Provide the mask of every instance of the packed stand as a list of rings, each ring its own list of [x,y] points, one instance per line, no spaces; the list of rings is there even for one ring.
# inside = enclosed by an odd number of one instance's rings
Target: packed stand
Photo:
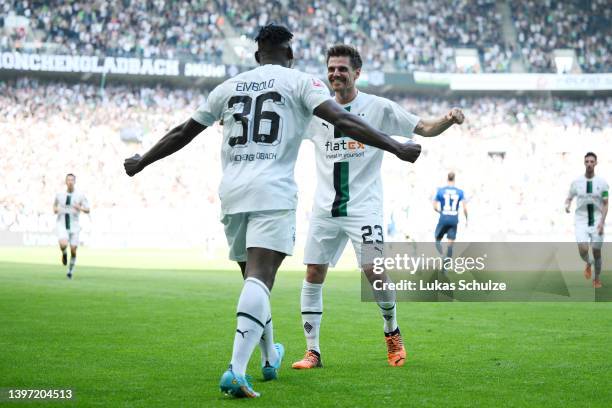
[[[195,241],[222,238],[217,190],[221,175],[220,151],[221,137],[219,126],[209,129],[174,156],[155,164],[134,178],[127,178],[122,167],[123,158],[145,151],[169,129],[189,118],[204,96],[197,91],[150,88],[108,87],[102,93],[99,87],[87,85],[44,84],[31,81],[0,83],[0,156],[4,158],[0,163],[0,231],[52,231],[56,221],[51,210],[53,195],[64,188],[64,175],[69,172],[77,174],[77,187],[85,192],[92,206],[92,229],[146,235],[164,228],[177,234],[179,243],[189,231]],[[583,171],[582,160],[586,148],[600,154],[598,171],[604,172],[612,170],[612,160],[606,153],[612,140],[612,98],[578,100],[558,99],[474,98],[454,100],[436,98],[396,99],[409,110],[425,118],[441,116],[453,106],[463,107],[467,119],[463,126],[455,126],[438,138],[418,139],[425,151],[415,166],[407,166],[391,156],[384,161],[384,176],[386,213],[398,220],[403,213],[406,223],[397,228],[420,240],[429,239],[436,220],[430,201],[435,188],[443,183],[447,172],[453,169],[457,174],[457,184],[467,192],[471,208],[470,234],[498,234],[494,236],[476,235],[482,239],[498,239],[502,236],[545,234],[572,235],[573,219],[562,212],[569,182]],[[306,232],[316,181],[311,177],[314,167],[312,146],[305,142],[296,166],[296,179],[300,189],[298,232]],[[142,143],[125,143],[120,136],[125,129],[137,129],[142,135]]]
[[[422,70],[440,72],[457,72],[454,48],[477,48],[484,67],[487,72],[503,72],[508,70],[512,53],[503,46],[504,42],[501,36],[501,17],[496,9],[494,0],[469,1],[465,0],[439,1],[416,0],[408,2],[399,0],[392,0],[384,2],[373,2],[369,0],[349,0],[346,8],[350,11],[352,20],[362,26],[371,41],[381,48],[373,51],[369,57],[375,59],[380,66],[390,62],[398,70]],[[475,67],[467,70],[474,71]]]
[[[362,51],[367,69],[389,68],[403,70],[421,69],[440,72],[456,72],[453,47],[477,47],[488,72],[507,71],[510,54],[504,47],[500,37],[499,18],[492,0],[480,0],[477,4],[463,0],[453,0],[448,6],[438,2],[418,0],[407,5],[398,0],[380,3],[363,0],[340,1],[336,3],[319,0],[258,0],[246,2],[231,0],[178,2],[161,0],[81,1],[67,2],[63,0],[41,1],[0,0],[0,10],[5,15],[12,13],[29,19],[30,27],[42,33],[41,43],[54,48],[50,51],[96,55],[182,58],[218,62],[222,59],[224,34],[220,28],[228,21],[239,34],[254,38],[259,27],[271,21],[286,24],[295,34],[294,50],[299,67],[319,69],[324,61],[325,50],[332,44],[340,42],[352,44]],[[0,46],[4,49],[22,49],[24,33],[21,28],[0,37]]]
[[[224,25],[230,25],[241,35],[253,38],[260,26],[272,21],[286,24],[295,34],[295,53],[300,68],[321,69],[326,48],[337,42],[351,43],[361,49],[367,69],[424,70],[438,72],[474,72],[478,66],[458,68],[455,59],[455,48],[477,48],[483,71],[488,72],[508,72],[513,53],[502,37],[502,21],[494,0],[423,0],[375,2],[371,0],[344,0],[333,2],[318,0],[257,0],[245,2],[237,0],[193,1],[138,0],[82,1],[0,0],[0,50],[31,50],[33,44],[48,51],[75,54],[188,59],[220,63],[223,59]],[[570,48],[576,51],[580,66],[586,72],[608,72],[612,64],[612,11],[607,0],[536,1],[509,1],[517,33],[520,53],[530,72],[555,72],[552,50],[559,48]],[[9,19],[16,16],[28,20],[28,26],[3,30]],[[31,38],[33,29],[37,34]]]
[[[270,22],[285,24],[294,34],[293,48],[297,66],[301,68],[313,67],[318,68],[324,66],[326,49],[333,44],[341,42],[351,44],[362,50],[368,47],[368,41],[363,32],[357,29],[357,25],[345,18],[335,3],[321,0],[305,0],[283,1],[256,0],[247,2],[235,0],[224,0],[223,4],[224,10],[229,22],[241,33],[250,38],[255,38],[260,27]],[[376,60],[374,56],[370,56],[363,61],[368,65]]]
[[[80,0],[69,2],[62,0],[0,0],[0,10],[7,16],[10,12],[28,18],[30,22],[29,27],[40,31],[41,35],[40,42],[54,48],[53,51],[87,55],[132,56],[148,58],[182,58],[217,62],[221,62],[223,37],[220,26],[224,24],[224,18],[219,12],[216,2],[198,1],[187,2],[158,0],[100,0],[86,1]],[[12,34],[0,41],[0,45],[7,49],[12,46],[18,49],[19,42],[11,39]]]
[[[608,0],[566,0],[562,1],[546,0],[529,0],[518,2],[510,2],[523,58],[531,72],[556,72],[552,51],[556,49],[574,49],[582,70],[587,73],[608,72],[612,69],[612,9]]]
[[[197,225],[215,232],[218,210],[217,184],[220,174],[219,154],[220,138],[218,127],[208,130],[172,160],[163,161],[132,180],[125,175],[122,165],[124,158],[147,149],[170,129],[188,118],[202,100],[202,94],[189,90],[171,90],[160,88],[108,87],[102,93],[98,86],[85,85],[45,84],[23,80],[17,83],[0,82],[0,157],[0,171],[3,175],[0,181],[0,230],[19,231],[51,231],[56,224],[51,208],[55,194],[65,189],[64,176],[71,171],[77,176],[77,189],[84,191],[94,209],[90,217],[98,229],[120,231],[133,230],[134,234],[171,223],[171,228],[181,227],[185,230]],[[120,136],[126,129],[142,134],[142,143],[124,143]],[[172,209],[179,210],[173,217],[167,216]],[[189,221],[185,214],[199,214]]]

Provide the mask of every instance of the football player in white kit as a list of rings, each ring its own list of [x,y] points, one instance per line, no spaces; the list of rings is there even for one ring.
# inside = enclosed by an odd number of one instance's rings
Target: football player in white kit
[[[569,213],[572,200],[576,196],[575,225],[575,234],[580,256],[586,263],[584,274],[585,279],[592,280],[593,287],[597,289],[602,287],[600,276],[602,264],[601,250],[604,238],[604,226],[608,210],[609,190],[609,184],[602,178],[595,175],[595,167],[597,163],[597,157],[595,153],[589,152],[584,156],[585,173],[572,182],[565,204],[566,213]],[[592,277],[592,265],[596,271]],[[592,248],[592,256],[588,250]]]
[[[315,114],[362,143],[370,144],[395,154],[402,160],[414,162],[420,154],[420,145],[399,143],[385,133],[377,131],[355,115],[349,113],[331,99],[328,88],[319,79],[292,69],[293,55],[290,44],[293,34],[283,26],[271,24],[261,29],[256,39],[258,47],[255,57],[260,66],[229,79],[214,89],[206,101],[189,120],[173,129],[143,156],[136,155],[126,160],[124,166],[128,175],[133,176],[150,164],[181,149],[206,128],[218,121],[223,123],[222,165],[223,175],[219,191],[222,211],[222,220],[230,249],[229,258],[239,263],[244,279],[244,284],[237,306],[237,326],[230,366],[220,379],[221,391],[233,396],[253,398],[259,396],[245,376],[246,366],[257,343],[262,347],[262,371],[264,380],[275,379],[284,353],[281,344],[274,344],[269,297],[277,270],[286,255],[291,255],[293,250],[297,196],[297,187],[294,180],[294,168],[300,144],[308,124]]]
[[[67,266],[67,246],[70,245],[71,255],[67,278],[72,279],[76,262],[77,250],[79,242],[79,236],[80,230],[79,217],[80,211],[88,214],[90,210],[87,198],[80,192],[75,190],[76,176],[71,173],[66,175],[65,183],[66,181],[67,191],[56,194],[53,206],[54,213],[57,214],[57,224],[56,228],[60,249],[62,253],[62,264]]]
[[[380,277],[373,273],[371,262],[361,259],[362,244],[384,243],[382,182],[380,172],[384,152],[356,141],[340,129],[322,119],[314,118],[306,136],[314,142],[317,172],[317,185],[309,231],[307,236],[304,259],[307,269],[301,295],[302,322],[307,348],[304,358],[291,366],[296,369],[308,369],[322,366],[319,337],[323,308],[322,287],[329,265],[335,265],[349,239],[352,243],[358,263],[371,283]],[[437,136],[454,124],[462,124],[464,117],[460,109],[453,109],[445,116],[436,120],[423,120],[405,110],[390,100],[359,91],[355,84],[360,75],[362,62],[359,52],[352,46],[339,44],[330,48],[327,53],[327,67],[328,79],[335,93],[335,100],[346,110],[357,115],[374,127],[380,129],[389,134],[412,137],[413,132],[423,136]],[[396,317],[395,293],[391,291],[380,293],[375,292],[375,296],[383,318],[388,363],[392,366],[403,366],[406,354]]]

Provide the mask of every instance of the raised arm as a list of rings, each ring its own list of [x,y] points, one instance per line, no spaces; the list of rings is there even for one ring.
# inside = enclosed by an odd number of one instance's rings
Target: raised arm
[[[394,154],[403,161],[415,162],[419,156],[421,151],[421,145],[410,142],[403,144],[395,140],[388,135],[373,128],[357,116],[348,112],[339,105],[334,100],[327,100],[315,108],[313,114],[330,123],[343,133],[355,140],[371,146],[376,147]]]
[[[421,119],[413,131],[420,136],[429,137],[438,136],[454,124],[462,124],[464,120],[464,115],[461,109],[457,108],[453,108],[444,116],[437,119],[431,119],[427,120]]]
[[[189,143],[200,133],[207,127],[192,119],[190,119],[171,130],[150,149],[144,156],[136,155],[125,160],[124,167],[127,174],[131,177],[143,170],[147,166],[163,158],[176,152],[184,147]]]

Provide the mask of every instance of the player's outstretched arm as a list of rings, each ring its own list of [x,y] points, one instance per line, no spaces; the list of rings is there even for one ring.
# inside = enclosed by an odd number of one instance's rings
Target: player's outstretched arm
[[[453,108],[444,116],[438,119],[426,120],[421,119],[415,128],[413,133],[426,137],[431,137],[438,136],[454,124],[462,124],[464,120],[464,115],[461,109],[457,108]]]
[[[394,154],[402,160],[414,163],[419,157],[421,150],[421,145],[412,143],[401,143],[395,140],[388,135],[373,128],[357,116],[348,112],[333,100],[329,100],[314,108],[313,114],[330,123],[343,133],[355,140],[371,146],[376,147]]]
[[[207,127],[192,119],[187,120],[187,121],[171,130],[150,149],[144,156],[136,155],[126,159],[124,163],[124,167],[127,174],[131,177],[143,170],[147,166],[167,156],[172,154],[181,149],[189,143],[200,133]]]

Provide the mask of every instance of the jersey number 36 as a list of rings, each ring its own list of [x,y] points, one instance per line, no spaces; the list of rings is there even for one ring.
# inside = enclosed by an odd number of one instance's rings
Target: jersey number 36
[[[249,135],[249,118],[252,108],[252,98],[247,95],[237,95],[230,98],[228,102],[228,108],[232,108],[239,104],[243,104],[242,112],[232,114],[236,122],[242,125],[242,134],[239,136],[229,137],[229,146],[246,145],[251,140],[256,143],[261,144],[274,145],[280,143],[279,130],[282,119],[276,112],[263,110],[265,100],[270,100],[274,103],[283,104],[283,97],[277,92],[270,92],[259,95],[255,100],[255,112],[253,118],[252,131]]]

